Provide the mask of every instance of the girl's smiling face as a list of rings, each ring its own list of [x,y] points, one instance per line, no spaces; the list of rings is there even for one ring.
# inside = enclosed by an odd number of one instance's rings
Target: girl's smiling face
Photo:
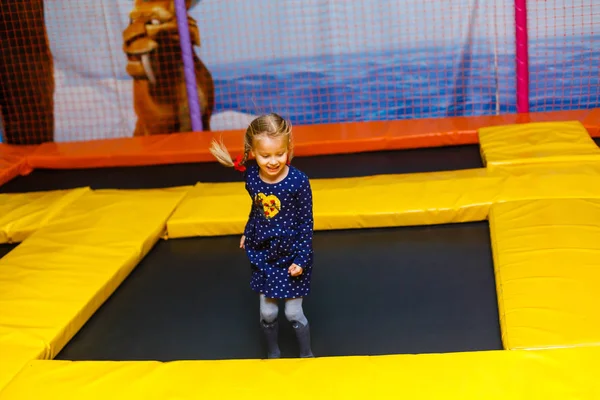
[[[286,172],[287,168],[288,152],[288,142],[285,136],[281,135],[277,137],[271,137],[267,135],[254,136],[252,153],[264,177],[271,182],[275,182],[281,179]]]

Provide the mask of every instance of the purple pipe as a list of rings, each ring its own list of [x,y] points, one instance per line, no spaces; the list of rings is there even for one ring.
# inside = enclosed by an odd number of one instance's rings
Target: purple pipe
[[[192,128],[192,131],[202,131],[202,127],[201,112],[199,102],[199,98],[197,90],[195,67],[192,54],[193,48],[191,42],[187,17],[187,10],[185,0],[174,0],[180,41],[180,45],[182,52],[182,57],[184,68],[184,74],[190,115]]]
[[[529,76],[528,53],[528,39],[527,16],[527,0],[515,0],[516,53],[516,66],[517,88],[517,113],[525,113],[529,112]]]

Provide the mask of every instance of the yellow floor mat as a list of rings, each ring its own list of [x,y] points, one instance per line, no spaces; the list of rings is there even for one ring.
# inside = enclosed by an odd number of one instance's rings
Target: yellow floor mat
[[[555,400],[596,399],[600,396],[600,381],[596,379],[600,371],[600,348],[584,349],[560,349],[540,351],[507,351],[362,357],[338,357],[306,359],[201,361],[151,362],[87,362],[35,361],[20,373],[0,394],[0,400],[58,399],[71,400],[197,399],[262,399],[283,394],[286,399],[432,399],[481,400],[534,399]]]
[[[503,203],[492,206],[490,217],[490,226],[503,340],[506,349],[523,349],[595,345],[600,344],[600,293],[598,287],[600,277],[600,199],[546,199]]]
[[[51,222],[34,233],[21,244],[0,260],[0,332],[15,331],[32,337],[48,345],[47,358],[53,358],[96,310],[102,304],[149,250],[164,232],[166,221],[189,188],[175,188],[160,190],[118,191],[114,190],[90,191],[81,196],[55,216]]]
[[[21,242],[32,233],[47,223],[61,210],[80,196],[90,190],[89,188],[78,188],[70,190],[61,190],[42,192],[21,193],[9,194],[0,194],[0,243],[16,243]]]
[[[486,198],[491,199],[499,193],[501,178],[489,177],[485,169],[401,175],[387,175],[353,178],[311,180],[314,205],[315,230],[362,228],[474,221],[486,219],[490,202],[485,203]],[[192,189],[167,223],[169,238],[176,238],[196,236],[216,236],[242,233],[250,211],[250,199],[242,183],[199,183]]]
[[[323,179],[311,180],[314,205],[315,230],[344,229],[437,224],[480,221],[487,219],[491,204],[499,202],[545,198],[600,198],[600,162],[572,163],[523,165],[507,168],[501,167],[491,172],[484,169],[428,173],[335,179]],[[192,189],[167,223],[168,237],[173,238],[241,234],[248,217],[250,201],[243,183],[200,183]]]
[[[513,164],[567,161],[577,162],[587,160],[595,160],[600,161],[600,150],[580,121],[565,121],[563,122],[546,122],[522,124],[515,124],[482,128],[478,132],[482,157],[485,165],[492,167],[505,164]]]
[[[45,350],[44,346],[41,343],[39,346],[18,344],[10,341],[4,341],[0,338],[0,394],[2,390],[31,360],[41,358],[43,357]]]
[[[44,358],[47,353],[47,347],[44,342],[23,332],[18,331],[10,326],[0,327],[0,391],[29,361],[39,358]]]

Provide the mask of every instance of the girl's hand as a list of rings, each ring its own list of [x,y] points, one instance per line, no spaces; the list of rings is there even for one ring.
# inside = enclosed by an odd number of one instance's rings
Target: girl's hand
[[[243,234],[240,240],[240,248],[244,248],[245,241],[245,237]]]
[[[293,264],[289,267],[288,271],[291,276],[294,277],[301,275],[303,272],[303,268],[297,265],[298,264]]]

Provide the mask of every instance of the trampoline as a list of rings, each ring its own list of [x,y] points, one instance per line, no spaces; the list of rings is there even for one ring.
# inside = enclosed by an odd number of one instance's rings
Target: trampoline
[[[314,322],[314,345],[321,356],[467,351],[501,349],[491,252],[487,222],[466,224],[316,232],[314,248],[320,259],[314,290],[305,307]],[[249,269],[243,252],[237,250],[238,235],[208,238],[198,237],[160,241],[116,291],[55,358],[69,360],[150,360],[262,358],[261,337],[256,324],[257,300],[248,287]],[[215,163],[80,170],[39,170],[1,186],[0,192],[32,192],[89,186],[93,189],[149,189],[208,182],[240,181],[240,174]],[[294,164],[315,179],[457,170],[482,167],[478,145],[306,157],[295,159]],[[292,331],[284,325],[281,335],[283,356],[293,357],[296,352]]]
[[[55,159],[37,155],[27,157],[34,170],[0,185],[0,195],[9,206],[0,227],[5,243],[0,246],[1,299],[0,336],[5,380],[0,399],[32,398],[37,396],[69,398],[140,398],[265,397],[265,390],[290,391],[288,384],[304,380],[291,397],[422,397],[483,398],[493,390],[499,398],[540,395],[550,398],[585,397],[597,392],[591,378],[597,374],[598,340],[600,333],[597,255],[600,228],[591,222],[600,216],[600,150],[580,120],[482,126],[476,130],[477,143],[430,148],[401,149],[366,145],[369,151],[329,154],[321,148],[312,155],[301,146],[294,164],[311,176],[315,203],[315,289],[304,305],[312,327],[314,359],[298,359],[291,328],[283,324],[280,336],[284,359],[265,361],[258,322],[258,300],[248,286],[250,271],[244,254],[237,246],[249,205],[238,173],[209,162],[82,168],[81,160],[70,159],[76,168],[57,167]]]
[[[307,301],[306,310],[311,316],[315,330],[313,343],[321,356],[467,351],[501,349],[491,252],[487,222],[469,224],[316,232],[315,249],[319,259],[313,294]],[[262,358],[261,337],[257,325],[257,299],[248,287],[250,273],[244,253],[237,250],[238,235],[208,238],[200,237],[160,241],[105,304],[55,358],[73,360],[150,360]],[[213,162],[194,165],[170,165],[148,168],[121,168],[104,171],[38,171],[7,184],[5,190],[30,191],[66,189],[88,185],[96,189],[110,189],[169,187],[176,176],[179,185],[194,185],[198,180],[223,182],[240,178],[238,174]],[[325,178],[464,169],[482,167],[478,146],[466,146],[299,158],[293,163],[311,176]],[[284,356],[293,357],[296,352],[293,334],[285,325],[281,335]]]

